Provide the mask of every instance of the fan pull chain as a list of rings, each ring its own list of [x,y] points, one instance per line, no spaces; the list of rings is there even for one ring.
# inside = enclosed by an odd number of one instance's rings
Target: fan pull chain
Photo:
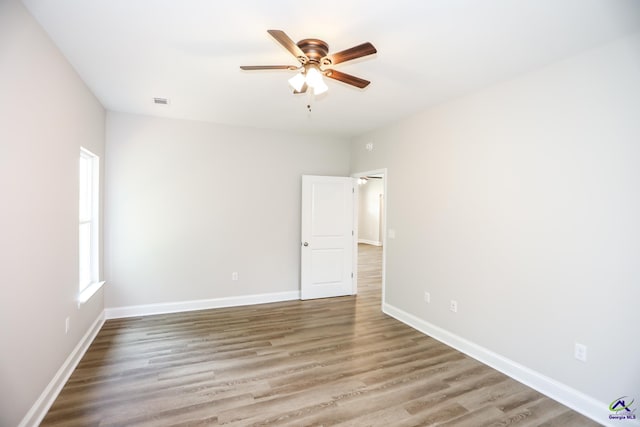
[[[314,89],[310,87],[307,91],[307,104],[306,106],[309,113],[313,112],[312,111],[312,105],[314,98]]]

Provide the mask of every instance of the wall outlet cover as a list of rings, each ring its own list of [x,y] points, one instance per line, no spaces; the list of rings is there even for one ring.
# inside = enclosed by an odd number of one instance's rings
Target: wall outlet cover
[[[587,360],[587,349],[586,345],[577,342],[575,343],[574,352],[574,357],[578,360],[584,362],[588,361]]]
[[[455,312],[457,312],[458,308],[458,304],[457,301],[453,300],[451,300],[450,303],[450,311]]]

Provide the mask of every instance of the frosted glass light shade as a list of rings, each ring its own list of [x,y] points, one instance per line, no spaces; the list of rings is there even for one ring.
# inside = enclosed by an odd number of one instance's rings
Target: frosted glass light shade
[[[320,77],[319,81],[314,84],[313,89],[315,95],[318,95],[323,93],[327,91],[328,87]]]
[[[313,87],[315,88],[317,84],[323,83],[322,82],[322,76],[320,72],[314,67],[309,67],[306,73],[306,81],[308,85],[308,86]]]
[[[302,88],[305,82],[305,78],[303,74],[302,73],[298,73],[293,77],[288,80],[288,81],[290,85],[294,90],[299,92]]]

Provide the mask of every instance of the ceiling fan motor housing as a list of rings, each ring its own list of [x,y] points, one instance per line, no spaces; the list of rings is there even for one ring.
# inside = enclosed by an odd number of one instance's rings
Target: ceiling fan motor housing
[[[329,51],[329,47],[327,43],[321,40],[317,39],[303,39],[296,44],[305,54],[308,58],[309,62],[319,64],[322,59],[327,56]]]

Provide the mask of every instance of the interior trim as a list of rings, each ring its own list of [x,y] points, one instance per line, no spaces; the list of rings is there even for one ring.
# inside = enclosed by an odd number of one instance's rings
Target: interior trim
[[[44,390],[17,427],[25,427],[38,426],[44,418],[57,397],[73,372],[102,327],[105,321],[104,310],[99,315],[56,373]]]
[[[198,300],[129,306],[109,308],[105,308],[105,315],[106,319],[111,319],[173,313],[218,308],[269,303],[294,300],[300,300],[300,291],[289,291],[286,292],[259,294]]]

